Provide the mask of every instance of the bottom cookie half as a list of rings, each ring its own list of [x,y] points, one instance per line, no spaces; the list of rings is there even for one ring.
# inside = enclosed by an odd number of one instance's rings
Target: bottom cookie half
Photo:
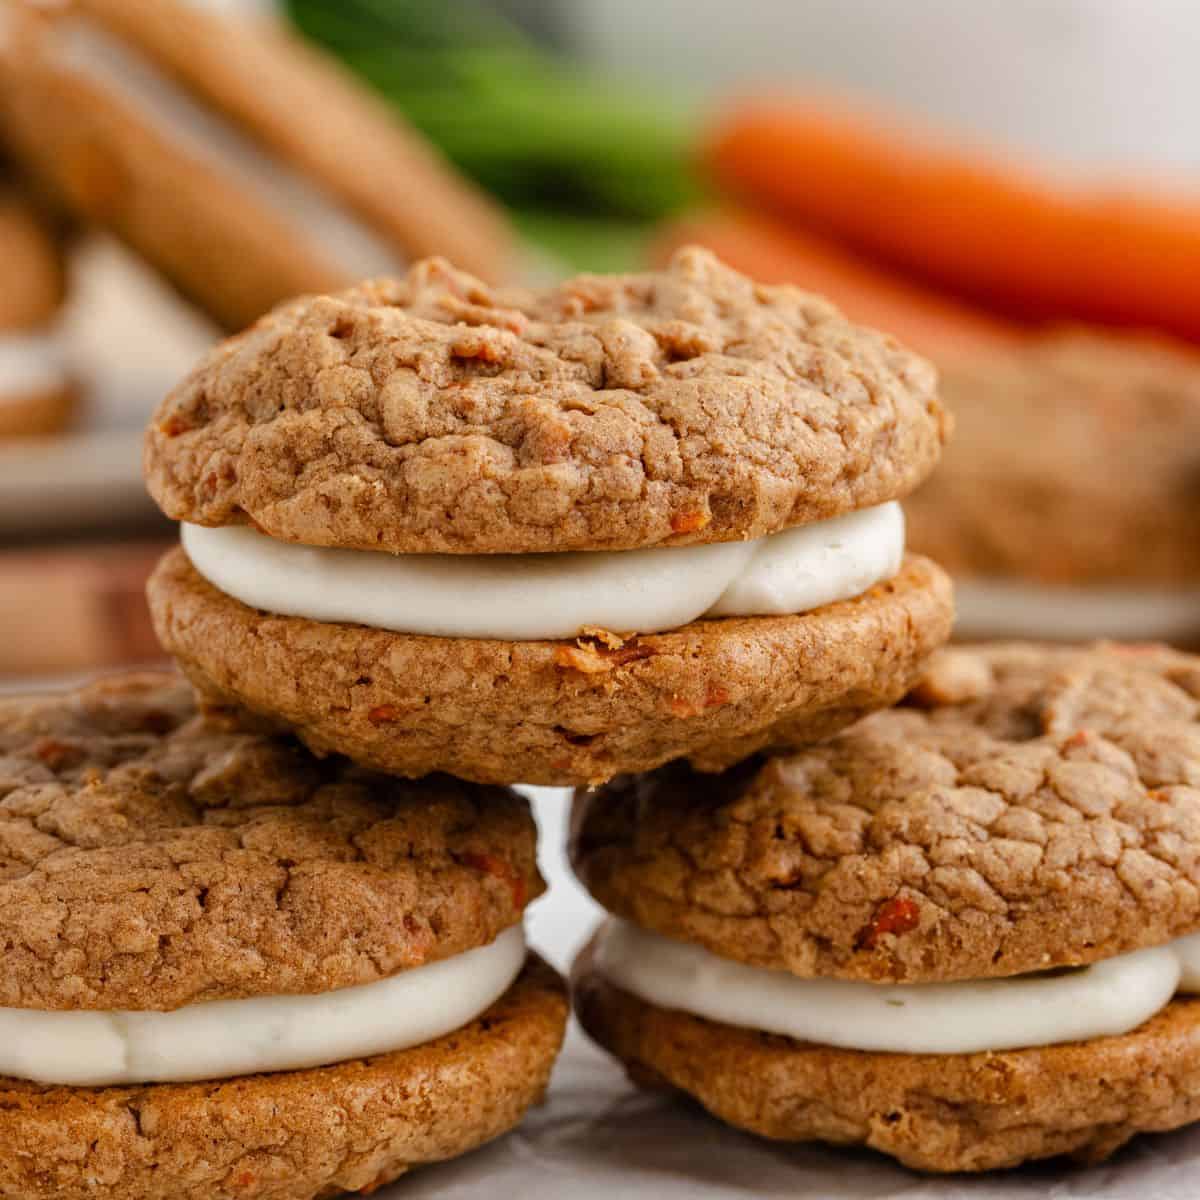
[[[718,771],[766,747],[802,745],[826,738],[869,712],[893,704],[913,685],[926,658],[949,637],[953,611],[951,584],[929,560],[909,557],[899,575],[859,597],[800,615],[699,621],[672,632],[629,639],[619,647],[561,642],[512,642],[420,636],[261,613],[220,592],[200,576],[180,548],[165,555],[147,588],[157,636],[206,699],[219,705],[234,704],[288,726],[317,754],[337,752],[373,769],[414,777],[442,770],[468,780],[569,786],[593,784],[685,757],[704,771]]]
[[[576,1011],[588,1035],[623,1062],[636,1083],[685,1092],[726,1123],[770,1139],[870,1146],[912,1168],[934,1172],[984,1171],[1067,1153],[1091,1162],[1104,1159],[1138,1133],[1167,1131],[1200,1119],[1200,999],[1178,999],[1134,1031],[1120,1036],[1027,1050],[966,1055],[914,1055],[859,1052],[816,1045],[705,1020],[683,1012],[657,1008],[611,985],[592,968],[589,949],[576,964],[573,987]]]
[[[356,1191],[369,1192],[418,1165],[456,1157],[510,1130],[543,1095],[564,1034],[567,1006],[563,982],[542,960],[532,957],[510,990],[478,1019],[458,1031],[416,1048],[331,1067],[205,1083],[93,1089],[49,1088],[11,1079],[0,1079],[0,1196],[7,1200],[77,1200],[102,1194],[111,1200],[308,1200]]]

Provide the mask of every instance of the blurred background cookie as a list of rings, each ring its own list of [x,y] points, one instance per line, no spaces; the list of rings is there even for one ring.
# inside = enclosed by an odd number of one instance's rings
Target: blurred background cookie
[[[0,439],[53,434],[64,428],[74,416],[77,394],[59,325],[66,288],[64,253],[57,234],[14,187],[0,183],[0,259],[4,280],[0,292]]]
[[[82,0],[63,7],[18,2],[0,67],[6,135],[18,160],[72,215],[116,233],[222,325],[236,330],[296,293],[328,290],[402,267],[410,257],[443,252],[486,278],[505,274],[513,247],[502,211],[463,179],[424,141],[337,65],[274,22],[205,10],[174,0]]]
[[[1036,635],[1058,639],[1105,637],[1196,642],[1200,637],[1200,355],[1188,348],[1146,338],[1067,330],[1032,339],[1010,349],[947,362],[942,373],[943,395],[956,420],[956,434],[939,471],[906,505],[912,544],[942,562],[958,579],[956,635],[962,638]]]

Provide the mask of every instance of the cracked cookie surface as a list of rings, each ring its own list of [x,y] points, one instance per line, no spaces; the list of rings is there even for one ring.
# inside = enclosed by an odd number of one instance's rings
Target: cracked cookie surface
[[[161,1084],[146,1087],[54,1088],[0,1077],[0,1194],[29,1200],[205,1200],[305,1200],[376,1189],[416,1166],[455,1157],[508,1131],[543,1096],[566,1026],[567,1002],[562,979],[533,954],[522,973],[504,995],[475,1021],[442,1038],[403,1051],[317,1069],[253,1076],[213,1083]]]
[[[917,486],[935,465],[948,430],[932,366],[882,334],[852,326],[826,301],[794,288],[758,286],[698,249],[687,249],[660,274],[579,277],[548,291],[495,290],[435,259],[420,264],[403,280],[374,282],[336,296],[308,297],[282,307],[213,352],[161,405],[146,434],[145,461],[149,491],[170,517],[210,526],[248,521],[282,541],[396,552],[481,553],[618,549],[751,538],[899,498]]]
[[[869,1146],[915,1169],[934,1172],[981,1171],[1015,1166],[1022,1162],[1068,1154],[1092,1163],[1105,1159],[1138,1133],[1167,1131],[1200,1120],[1200,999],[1181,997],[1130,1033],[1083,1042],[1014,1051],[958,1055],[882,1054],[832,1048],[727,1025],[651,1005],[611,985],[591,967],[589,950],[584,950],[573,973],[572,988],[576,1012],[588,1035],[624,1062],[634,1080],[648,1087],[676,1089],[692,1096],[717,1117],[737,1127],[773,1139]]]
[[[704,770],[719,770],[766,746],[805,744],[827,736],[868,712],[896,701],[913,682],[926,658],[949,637],[953,606],[949,579],[929,560],[909,558],[898,576],[857,598],[796,616],[699,621],[672,632],[616,641],[515,642],[418,636],[257,612],[215,589],[194,570],[182,548],[167,553],[147,587],[158,638],[205,695],[287,724],[316,752],[336,751],[377,769],[414,776],[438,769],[485,782],[561,785],[593,783],[686,756]]]
[[[1060,649],[1018,644],[940,652],[904,707],[876,714],[822,746],[744,765],[722,776],[702,777],[677,766],[577,796],[571,849],[576,873],[608,910],[659,933],[700,944],[719,955],[804,976],[914,982],[1006,976],[1103,959],[1200,929],[1200,658],[1156,647]]]
[[[526,800],[509,791],[437,777],[411,782],[374,774],[337,758],[313,759],[294,738],[238,730],[227,713],[197,714],[192,691],[180,677],[164,673],[112,677],[79,691],[0,701],[0,938],[7,968],[0,979],[0,1006],[45,1009],[171,1009],[199,1001],[292,993],[315,993],[374,981],[485,944],[520,919],[524,905],[544,889],[535,862],[535,830]]]

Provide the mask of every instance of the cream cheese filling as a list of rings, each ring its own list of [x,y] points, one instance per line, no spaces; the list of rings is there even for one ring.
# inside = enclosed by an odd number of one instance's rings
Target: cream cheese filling
[[[955,631],[957,638],[989,637],[1000,638],[1042,637],[1057,640],[1179,640],[1200,635],[1200,587],[1140,586],[1054,586],[1010,580],[956,579],[957,620]]]
[[[489,1008],[512,984],[526,959],[524,930],[517,924],[487,945],[371,983],[314,995],[288,995],[199,1003],[168,1012],[46,1011],[0,1007],[0,1074],[43,1084],[88,1087],[211,1080],[321,1066],[399,1050],[429,1042],[467,1024]]]
[[[199,102],[145,57],[93,22],[73,17],[56,24],[54,50],[59,64],[119,98],[175,146],[242,184],[317,244],[320,253],[352,279],[396,272],[406,265],[393,246],[350,209],[298,171],[273,156],[233,124]]]
[[[247,526],[205,527],[183,524],[182,543],[195,569],[219,590],[254,608],[277,614],[433,636],[514,640],[571,638],[588,628],[643,634],[678,628],[704,616],[758,616],[800,613],[860,594],[899,571],[904,551],[904,517],[899,504],[891,503],[751,541],[616,552],[577,552],[518,555],[392,555],[379,552],[309,547],[270,538]]]
[[[669,939],[621,920],[609,919],[601,928],[595,952],[595,968],[613,984],[654,1006],[679,1010],[711,1020],[829,1046],[862,1051],[921,1054],[958,1054],[1009,1050],[1088,1040],[1130,1032],[1165,1007],[1177,992],[1200,992],[1200,934],[1186,936],[1164,946],[1140,950],[1079,968],[1002,979],[902,985],[889,985],[821,978],[805,978],[724,959],[699,946]]]
[[[61,337],[51,332],[34,333],[0,333],[0,404],[7,398],[19,399],[60,390],[66,385],[69,376],[66,351]]]

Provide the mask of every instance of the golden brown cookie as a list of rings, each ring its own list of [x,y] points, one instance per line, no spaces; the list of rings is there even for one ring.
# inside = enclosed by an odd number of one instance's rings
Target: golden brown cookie
[[[596,899],[612,912],[667,936],[698,943],[721,956],[797,974],[873,981],[924,982],[1004,976],[1100,960],[1162,942],[1200,927],[1200,659],[1161,648],[1106,646],[1076,650],[1013,645],[941,652],[905,706],[874,716],[823,745],[705,779],[678,767],[578,795],[572,842],[574,868]]]
[[[534,955],[506,994],[476,1020],[456,1032],[412,1049],[322,1068],[248,1077],[220,1082],[89,1089],[48,1087],[0,1077],[0,1194],[24,1200],[92,1200],[100,1194],[113,1200],[305,1200],[376,1189],[414,1167],[460,1155],[510,1130],[543,1095],[563,1037],[568,1008],[561,979]]]
[[[288,305],[215,350],[162,404],[146,435],[146,472],[150,491],[169,517],[207,526],[249,522],[282,541],[400,553],[513,553],[634,548],[748,539],[903,497],[933,469],[948,429],[931,366],[886,336],[848,324],[828,302],[794,288],[759,286],[700,250],[688,249],[659,274],[579,277],[547,291],[495,290],[437,260],[418,265],[407,277]]]
[[[57,201],[77,217],[115,232],[221,324],[239,329],[278,302],[300,293],[336,289],[422,254],[446,253],[488,278],[506,274],[513,241],[503,215],[394,113],[340,68],[280,24],[248,20],[174,0],[83,0],[55,7],[14,0],[9,48],[0,52],[0,111],[11,152]]]
[[[897,577],[860,597],[797,616],[701,620],[672,632],[633,638],[611,647],[599,640],[514,642],[425,637],[260,613],[219,592],[195,571],[181,548],[165,556],[147,587],[159,639],[210,701],[236,704],[289,725],[318,754],[336,750],[372,767],[407,776],[440,769],[468,779],[565,785],[601,782],[620,772],[644,771],[677,757],[688,757],[702,770],[718,770],[759,749],[815,741],[900,697],[914,681],[924,659],[948,637],[953,603],[945,574],[927,560],[911,557]]]
[[[1137,1133],[1168,1131],[1200,1119],[1200,998],[1177,999],[1131,1033],[1088,1041],[1012,1051],[958,1055],[881,1054],[839,1049],[761,1033],[654,1006],[615,987],[593,969],[586,950],[575,967],[572,991],[577,1014],[588,1034],[622,1061],[637,1083],[686,1092],[723,1121],[770,1139],[868,1145],[918,1170],[938,1172],[983,1171],[1067,1153],[1092,1162],[1107,1158]]]
[[[493,290],[438,259],[418,264],[404,280],[370,283],[340,296],[298,299],[215,349],[160,407],[145,436],[148,487],[168,515],[186,521],[185,552],[169,554],[148,586],[159,637],[205,694],[295,727],[310,748],[411,777],[442,769],[479,782],[593,783],[683,757],[714,771],[764,747],[804,745],[896,700],[949,631],[953,603],[945,576],[928,560],[905,559],[897,499],[930,471],[947,430],[930,366],[884,335],[851,326],[826,302],[792,288],[763,288],[697,249],[681,251],[662,273],[580,277],[543,292]],[[373,604],[436,585],[401,575],[424,571],[443,580],[436,609],[383,615]],[[677,564],[695,563],[699,582],[666,583]],[[725,608],[714,602],[750,578],[746,597]],[[644,601],[656,588],[671,591],[670,613]],[[713,600],[686,603],[711,584]]]
[[[4,266],[5,285],[0,291],[0,336],[7,332],[36,330],[49,326],[57,316],[65,298],[66,276],[63,248],[56,233],[26,197],[11,186],[0,184],[0,261]]]
[[[115,1200],[306,1200],[380,1186],[413,1166],[459,1155],[511,1129],[544,1092],[564,1034],[568,1006],[562,981],[513,934],[528,900],[542,892],[530,808],[516,793],[435,777],[411,784],[364,771],[339,759],[313,760],[293,739],[240,730],[226,713],[197,714],[191,690],[174,674],[140,674],[104,680],[80,691],[0,702],[0,934],[7,962],[0,997],[5,1076],[0,1076],[0,1194],[17,1198],[111,1197]],[[401,979],[409,991],[363,994]]]
[[[868,1145],[923,1171],[977,1171],[1063,1154],[1101,1160],[1139,1132],[1173,1129],[1200,1118],[1200,1014],[1194,953],[1200,918],[1200,659],[1162,648],[1107,646],[1076,649],[1012,645],[940,652],[904,706],[874,715],[819,748],[744,763],[722,776],[699,777],[679,765],[577,796],[570,851],[579,876],[603,906],[636,926],[608,926],[575,965],[575,1002],[583,1026],[643,1084],[679,1089],[734,1126],[774,1139]],[[675,940],[649,942],[636,925]]]
[[[3,266],[3,286],[0,290],[0,439],[54,434],[65,428],[75,415],[78,395],[66,364],[64,351],[54,329],[64,297],[66,286],[63,249],[56,234],[26,197],[13,188],[0,185],[0,262]]]
[[[411,783],[365,771],[336,758],[314,760],[293,739],[239,731],[225,713],[197,715],[191,689],[174,674],[142,674],[106,680],[77,692],[0,701],[0,941],[6,947],[0,1006],[46,1009],[171,1009],[198,1001],[324,991],[367,983],[486,944],[520,920],[525,905],[545,890],[536,868],[536,832],[526,801],[512,792],[435,777]]]

